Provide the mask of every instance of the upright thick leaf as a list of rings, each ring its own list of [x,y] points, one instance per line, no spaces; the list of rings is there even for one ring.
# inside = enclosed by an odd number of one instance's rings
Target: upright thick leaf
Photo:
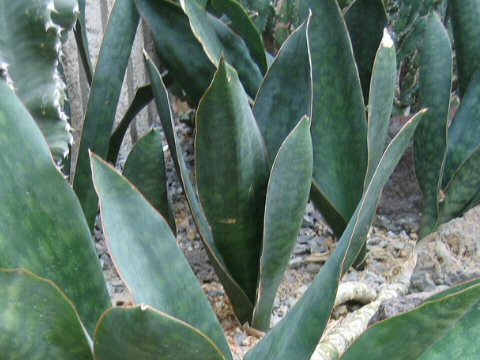
[[[162,135],[160,129],[153,129],[138,141],[130,153],[125,164],[123,174],[143,195],[150,203],[168,222],[173,233],[176,234],[175,222],[172,210],[168,201],[167,188],[167,182],[165,166],[165,161],[163,152]]]
[[[480,64],[480,25],[479,21],[480,15],[480,0],[449,0],[450,14],[452,22],[452,27],[455,44],[456,55],[458,71],[460,95],[463,95],[466,91],[473,76]]]
[[[74,30],[76,42],[79,53],[86,76],[88,83],[91,84],[93,76],[93,67],[91,62],[91,58],[89,48],[87,33],[86,24],[86,0],[78,0],[78,7],[79,9],[78,20]]]
[[[170,109],[170,105],[167,92],[162,81],[160,74],[151,60],[147,57],[147,66],[152,84],[155,100],[166,139],[168,143],[174,164],[186,196],[192,215],[202,239],[209,258],[233,306],[233,309],[237,317],[242,324],[251,321],[253,309],[253,303],[234,279],[228,270],[219,251],[215,245],[212,232],[199,201],[182,153],[180,144],[175,134],[173,118]]]
[[[197,329],[184,322],[149,307],[139,306],[131,308],[117,308],[107,311],[102,317],[96,330],[95,343],[95,358],[99,360],[154,360],[159,359],[192,360],[219,360],[228,359],[210,339]]]
[[[122,277],[132,293],[135,303],[150,305],[165,313],[197,328],[211,338],[227,357],[229,349],[221,327],[205,295],[181,250],[166,221],[134,188],[111,167],[97,157],[92,155],[92,170],[95,187],[100,199],[102,223],[110,253]]]
[[[190,103],[196,106],[201,97],[208,87],[215,72],[215,67],[210,61],[203,50],[202,46],[195,37],[190,27],[188,18],[179,6],[168,1],[160,0],[135,0],[135,4],[143,20],[149,27],[152,31],[157,53],[162,63],[168,70],[185,92]]]
[[[244,8],[238,0],[213,0],[212,4],[214,8],[226,14],[231,22],[232,29],[242,37],[248,48],[252,57],[259,67],[263,75],[267,70],[266,50],[263,45],[262,38],[258,30]]]
[[[57,8],[52,0],[0,0],[0,72],[7,71],[17,94],[30,112],[46,138],[55,161],[59,162],[68,154],[69,144],[72,139],[63,109],[63,104],[65,97],[65,86],[58,73],[57,68],[60,58],[62,28],[55,24],[52,18],[56,16],[68,29],[74,24],[76,19],[71,10],[72,1],[68,1],[68,6]]]
[[[340,235],[355,209],[361,197],[367,165],[367,124],[360,82],[348,33],[339,8],[335,0],[305,0],[312,11],[312,16],[309,34],[313,76],[313,99],[312,136],[314,151],[314,166],[313,175],[315,186],[312,187],[312,198],[336,233]],[[321,206],[324,201],[328,206]]]
[[[460,215],[469,209],[471,203],[476,201],[475,198],[480,192],[480,145],[460,166],[444,191],[444,200],[440,203],[438,224],[446,222]]]
[[[388,131],[395,93],[396,85],[396,55],[393,40],[385,28],[384,36],[376,55],[372,71],[372,77],[370,83],[368,113],[368,133],[367,137],[368,151],[368,164],[367,173],[365,179],[365,187],[368,185],[376,169],[385,149]]]
[[[364,333],[347,351],[342,358],[342,360],[365,358],[376,360],[384,359],[401,360],[411,360],[476,359],[480,350],[477,339],[480,335],[480,326],[478,326],[480,318],[480,285],[474,283],[472,286],[452,294],[442,294],[438,297],[423,304],[417,309],[376,324]]]
[[[344,16],[351,40],[354,54],[358,69],[364,97],[367,104],[368,102],[371,76],[377,50],[381,41],[383,29],[387,26],[387,18],[382,0],[356,0],[347,10]]]
[[[480,103],[478,100],[480,97],[480,67],[474,75],[466,92],[454,117],[448,133],[447,142],[447,150],[444,169],[444,175],[442,181],[442,188],[445,189],[459,167],[480,145]]]
[[[215,243],[233,277],[244,290],[251,301],[255,299],[258,276],[265,198],[269,172],[268,160],[262,137],[249,106],[247,97],[234,69],[222,61],[211,85],[200,102],[197,112],[196,122],[195,155],[196,176],[199,195],[206,216],[211,227]]]
[[[93,151],[102,157],[106,157],[108,153],[109,141],[113,126],[120,93],[132,46],[138,25],[139,17],[134,4],[131,0],[117,0],[114,4],[103,40],[96,66],[84,121],[77,163],[74,176],[73,187],[79,199],[89,226],[93,226],[97,209],[98,201],[92,184],[89,160],[89,150]]]
[[[341,276],[352,264],[365,241],[370,226],[373,220],[380,197],[382,189],[406,148],[421,117],[417,115],[405,125],[386,150],[375,173],[346,229],[337,245],[336,249],[301,299],[273,329],[251,350],[246,355],[245,360],[287,360],[294,359],[298,360],[309,359],[315,348],[326,326],[333,307],[338,286]]]
[[[265,331],[269,330],[271,314],[276,293],[283,278],[283,274],[291,256],[303,219],[310,189],[313,163],[312,143],[310,133],[310,122],[308,118],[304,117],[289,135],[281,146],[272,168],[267,190],[267,195],[265,207],[262,254],[260,264],[260,272],[257,299],[252,322],[252,327]]]
[[[110,302],[93,242],[81,208],[71,188],[53,163],[47,143],[25,107],[6,84],[0,80],[0,157],[0,268],[24,268],[56,283],[75,304],[87,329],[92,332],[101,313],[109,306]]]
[[[61,291],[52,282],[38,277],[28,272],[20,270],[0,270],[0,340],[0,346],[2,357],[10,359],[30,359],[34,360],[53,359],[92,360],[92,356],[86,336],[73,305]]]
[[[428,234],[434,229],[438,216],[438,196],[441,184],[442,166],[446,149],[447,125],[449,115],[452,77],[452,51],[449,37],[438,16],[433,13],[429,18],[423,41],[419,49],[419,102],[422,107],[429,109],[424,120],[417,128],[414,139],[414,156],[416,176],[424,197],[424,205],[421,223],[420,238]]]
[[[202,45],[206,54],[213,64],[218,67],[221,60],[222,56],[236,69],[248,94],[254,99],[263,78],[262,72],[251,56],[248,48],[243,39],[237,35],[231,30],[219,19],[208,14],[206,10],[207,0],[181,0],[180,2],[183,10],[188,17],[193,32]]]
[[[298,119],[305,115],[311,116],[312,106],[312,86],[311,69],[307,31],[308,25],[306,21],[302,26],[297,29],[284,43],[267,73],[256,98],[253,110],[254,116],[263,135],[270,161],[273,162],[282,143],[297,124]]]

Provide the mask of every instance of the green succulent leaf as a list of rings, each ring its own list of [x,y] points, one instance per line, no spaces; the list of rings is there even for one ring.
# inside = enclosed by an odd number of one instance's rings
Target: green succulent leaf
[[[200,41],[207,56],[217,68],[223,56],[237,71],[246,90],[250,97],[254,98],[262,81],[263,77],[261,70],[252,58],[249,49],[242,38],[237,35],[225,24],[219,19],[207,13],[206,8],[207,0],[181,0],[180,2],[183,10],[189,19],[191,28],[198,41]]]
[[[133,100],[125,114],[118,125],[113,132],[110,138],[107,160],[115,165],[119,152],[126,133],[131,123],[138,113],[153,100],[153,94],[150,84],[138,88]]]
[[[463,284],[459,289],[454,289],[439,295],[423,304],[414,310],[378,323],[365,332],[347,351],[341,360],[365,358],[372,359],[412,360],[417,359],[427,360],[468,359],[476,359],[480,350],[477,340],[480,335],[480,328],[478,324],[480,317],[480,286],[477,279],[467,287]]]
[[[49,280],[43,279],[25,270],[0,270],[0,325],[1,330],[0,347],[3,355],[10,359],[30,359],[34,360],[53,359],[91,360],[93,359],[86,336],[79,318],[72,304],[61,290]]]
[[[333,307],[339,282],[341,277],[353,263],[364,243],[369,229],[374,217],[383,187],[408,145],[423,112],[408,121],[387,148],[354,214],[337,245],[336,249],[303,296],[279,323],[251,350],[246,355],[245,360],[271,360],[309,359],[315,348],[326,326]]]
[[[439,207],[439,217],[438,224],[446,222],[460,215],[468,209],[470,204],[475,201],[475,197],[480,193],[480,145],[460,166],[444,191],[444,198]]]
[[[261,248],[262,228],[266,191],[269,173],[267,154],[260,131],[256,123],[246,95],[234,69],[222,60],[211,85],[200,102],[196,117],[195,160],[197,185],[201,203],[212,230],[215,243],[229,270],[253,303],[255,298]]]
[[[261,34],[265,32],[267,24],[269,17],[274,10],[272,7],[270,0],[239,0],[243,5],[251,15],[250,15],[253,19],[255,25]]]
[[[130,308],[116,308],[108,310],[100,319],[95,338],[95,358],[99,360],[154,360],[158,359],[173,360],[223,360],[228,358],[220,350],[205,334],[188,324],[149,307],[144,305]]]
[[[478,100],[480,97],[480,67],[472,78],[469,86],[452,121],[451,125],[448,132],[447,143],[447,150],[444,169],[444,175],[442,181],[442,189],[445,189],[462,163],[480,146],[480,103]]]
[[[348,33],[341,13],[335,0],[305,0],[312,12],[309,34],[313,76],[313,99],[312,136],[314,151],[314,165],[313,176],[315,185],[312,189],[313,194],[312,198],[336,233],[341,235],[348,220],[352,216],[361,197],[367,165],[367,124],[360,82]]]
[[[368,152],[368,164],[367,173],[365,179],[365,187],[368,185],[376,169],[385,149],[389,126],[395,94],[397,73],[396,70],[396,55],[393,41],[386,29],[384,36],[376,55],[372,71],[372,77],[370,83],[368,113],[368,132],[367,136]]]
[[[442,23],[436,14],[432,13],[428,20],[424,38],[419,49],[419,105],[430,110],[425,114],[424,120],[417,128],[414,139],[414,160],[417,180],[424,196],[424,205],[421,223],[420,238],[433,231],[438,219],[438,198],[441,182],[442,168],[446,149],[447,129],[447,124],[449,116],[452,76],[452,51],[448,35]]]
[[[263,45],[262,38],[258,30],[253,22],[250,18],[242,4],[236,0],[212,0],[212,4],[214,8],[226,14],[231,22],[230,27],[238,34],[242,37],[249,50],[252,57],[261,70],[264,75],[268,68],[266,56],[266,51]]]
[[[220,325],[205,295],[181,250],[165,219],[158,213],[132,185],[109,165],[96,156],[91,156],[93,180],[100,200],[102,224],[110,253],[121,275],[131,292],[136,304],[147,304],[167,314],[185,322],[205,333],[220,347],[225,354],[229,354],[229,349]],[[182,276],[173,276],[178,273]]]
[[[78,0],[78,5],[79,11],[77,23],[74,29],[75,38],[78,50],[80,56],[87,80],[87,81],[91,86],[93,75],[93,66],[91,62],[91,58],[88,41],[86,25],[86,0]]]
[[[77,0],[53,0],[53,5],[55,10],[51,11],[51,20],[57,25],[61,28],[60,33],[60,38],[62,43],[66,42],[68,38],[68,32],[72,30],[76,22],[79,11],[79,5]]]
[[[180,6],[170,2],[162,0],[158,1],[148,0],[135,0],[135,4],[143,20],[152,31],[157,53],[162,63],[168,70],[175,79],[186,94],[188,100],[191,104],[196,106],[204,93],[208,87],[215,72],[215,67],[210,61],[206,55],[200,43],[195,37],[190,27],[188,18],[184,13]]]
[[[387,18],[383,4],[381,0],[356,0],[352,5],[347,8],[344,17],[349,33],[351,40],[354,54],[358,69],[364,97],[367,104],[368,102],[370,83],[375,59],[378,47],[382,39],[383,30],[387,25]]]
[[[175,222],[172,210],[168,200],[167,189],[167,183],[164,154],[163,153],[162,134],[160,129],[152,129],[135,144],[126,161],[124,167],[123,174],[143,195],[150,203],[167,221],[173,233],[176,234],[176,229]]]
[[[269,330],[271,314],[276,293],[283,278],[283,274],[291,256],[302,222],[309,196],[313,163],[313,156],[310,132],[310,120],[305,116],[292,131],[284,141],[273,164],[268,185],[267,192],[263,230],[263,241],[257,299],[252,322],[252,327],[265,331]]]
[[[1,215],[0,228],[0,268],[24,268],[56,283],[75,304],[87,329],[91,334],[102,311],[111,305],[93,242],[81,208],[73,191],[54,164],[46,142],[28,111],[9,87],[0,79],[0,169],[0,211]]]
[[[455,45],[456,57],[458,69],[458,77],[460,94],[462,95],[466,92],[470,82],[475,72],[478,68],[480,64],[480,25],[479,21],[480,15],[480,0],[449,0],[449,8]]]
[[[63,109],[63,103],[65,99],[65,86],[57,70],[61,54],[62,28],[56,24],[54,18],[69,28],[73,25],[76,19],[69,6],[56,9],[58,1],[36,0],[20,0],[16,1],[0,0],[0,73],[4,72],[15,89],[16,93],[30,112],[46,138],[55,161],[59,162],[69,153],[69,145],[72,139]],[[68,1],[71,6],[76,1]]]
[[[270,161],[273,162],[282,143],[297,124],[298,119],[305,115],[311,116],[312,106],[312,78],[307,33],[308,25],[306,21],[288,38],[281,48],[269,69],[257,95],[253,108],[253,112],[264,139]]]
[[[253,311],[253,305],[243,290],[233,278],[226,266],[220,253],[215,244],[212,232],[200,203],[198,199],[196,190],[190,177],[190,173],[186,164],[179,141],[175,135],[173,118],[171,113],[168,95],[159,72],[151,60],[147,56],[147,68],[149,73],[157,107],[167,143],[168,143],[174,164],[179,177],[196,225],[202,239],[211,262],[225,289],[233,306],[235,314],[242,324],[251,320],[251,315]]]
[[[102,43],[96,67],[84,120],[78,158],[73,181],[73,187],[82,206],[88,224],[91,228],[94,222],[98,204],[98,200],[94,190],[91,178],[89,154],[89,150],[93,151],[103,157],[107,157],[110,136],[112,131],[121,89],[131,50],[139,22],[139,16],[132,0],[117,0],[114,4]]]

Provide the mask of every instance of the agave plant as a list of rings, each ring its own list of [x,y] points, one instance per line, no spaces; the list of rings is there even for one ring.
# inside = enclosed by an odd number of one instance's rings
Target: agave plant
[[[441,224],[455,217],[459,216],[479,202],[480,182],[478,161],[480,153],[478,132],[480,120],[477,100],[480,93],[480,74],[479,68],[480,51],[479,40],[480,28],[474,14],[480,15],[480,1],[450,1],[450,11],[455,44],[458,73],[458,95],[461,100],[458,108],[450,120],[450,110],[453,70],[452,50],[449,37],[446,30],[436,14],[430,16],[425,32],[425,36],[419,50],[419,102],[421,106],[431,108],[427,120],[418,129],[414,143],[415,166],[418,181],[424,195],[424,209],[421,224],[420,237],[424,237],[436,229]]]

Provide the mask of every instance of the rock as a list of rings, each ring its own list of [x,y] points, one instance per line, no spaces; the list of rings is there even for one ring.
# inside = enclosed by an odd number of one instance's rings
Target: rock
[[[451,286],[470,279],[480,276],[480,205],[468,211],[462,218],[454,219],[447,223],[440,226],[438,231],[422,239],[417,246],[418,259],[416,267],[411,279],[410,290],[414,292],[430,291],[441,285]]]

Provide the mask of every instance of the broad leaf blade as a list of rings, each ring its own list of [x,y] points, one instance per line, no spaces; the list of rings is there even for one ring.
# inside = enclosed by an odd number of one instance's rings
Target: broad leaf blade
[[[222,360],[227,358],[222,354],[220,350],[207,336],[197,329],[192,327],[186,323],[149,307],[140,306],[131,308],[117,308],[107,311],[102,317],[96,330],[95,343],[95,358],[99,360],[154,360],[159,359],[192,360]]]
[[[479,22],[480,14],[480,0],[449,0],[450,13],[457,60],[460,94],[463,95],[466,91],[473,76],[480,64],[480,26]]]
[[[168,1],[158,0],[135,0],[135,4],[143,20],[152,31],[157,53],[163,65],[164,65],[186,93],[188,99],[191,104],[197,105],[201,97],[208,87],[215,72],[215,67],[210,61],[203,50],[202,46],[195,37],[191,30],[188,18],[183,12],[181,7]]]
[[[476,284],[461,291],[433,300],[428,301],[413,311],[397,316],[376,324],[364,333],[347,351],[342,358],[342,360],[366,358],[374,360],[387,359],[397,360],[432,359],[438,360],[445,359],[477,359],[480,348],[477,341],[480,334],[478,323],[480,316],[479,304],[480,300],[480,285]]]
[[[214,8],[226,14],[231,22],[232,29],[242,37],[248,48],[252,57],[259,67],[263,75],[267,71],[268,65],[267,67],[266,51],[264,47],[260,33],[241,4],[241,3],[236,0],[213,0],[212,4]]]
[[[368,164],[367,173],[365,179],[365,187],[368,185],[379,162],[384,152],[386,143],[395,94],[397,73],[396,72],[396,54],[392,39],[386,29],[384,36],[376,55],[372,71],[372,78],[370,84],[368,114],[368,132],[367,136],[368,152]]]
[[[0,70],[6,70],[18,96],[29,110],[46,138],[55,161],[59,162],[69,153],[69,145],[72,139],[63,109],[63,103],[65,99],[65,86],[58,73],[57,68],[61,55],[62,28],[55,24],[52,19],[55,15],[63,20],[67,17],[68,21],[63,22],[69,29],[75,22],[75,16],[71,10],[71,0],[65,8],[57,9],[53,1],[9,0],[0,0]]]
[[[117,0],[114,4],[103,40],[96,66],[84,121],[77,163],[73,183],[73,187],[79,199],[89,226],[93,226],[97,210],[98,200],[92,183],[89,159],[89,150],[93,151],[103,157],[107,157],[110,136],[112,132],[115,116],[125,72],[139,21],[139,16],[132,0]]]
[[[182,252],[179,248],[166,220],[120,175],[111,167],[96,156],[91,156],[92,170],[95,187],[100,199],[102,224],[109,250],[121,276],[131,291],[135,303],[150,305],[197,328],[212,338],[225,354],[230,353],[220,325],[205,295]]]
[[[387,148],[372,179],[339,242],[336,249],[308,289],[299,301],[275,327],[251,350],[246,355],[245,360],[270,360],[309,359],[315,348],[326,326],[333,308],[338,285],[342,274],[350,267],[364,243],[370,226],[373,220],[383,187],[406,148],[421,117],[417,115],[407,123]]]
[[[115,165],[123,141],[130,124],[136,116],[153,98],[152,90],[150,85],[146,85],[138,88],[130,106],[120,122],[113,132],[110,138],[107,160]]]
[[[282,143],[297,124],[298,119],[305,115],[310,116],[312,109],[312,80],[310,59],[308,45],[308,25],[305,21],[287,40],[282,46],[268,71],[255,100],[253,111],[256,120],[264,138],[270,162],[273,162]]]
[[[163,153],[162,135],[160,129],[152,129],[135,144],[126,161],[124,167],[123,174],[143,195],[150,203],[168,222],[173,233],[176,234],[175,222],[172,210],[168,201],[167,188],[167,183],[164,154]]]
[[[453,119],[448,132],[447,143],[447,150],[444,169],[444,175],[442,181],[442,188],[445,189],[459,167],[480,145],[480,103],[478,100],[480,97],[480,67],[473,77],[467,90]]]
[[[0,169],[0,211],[1,215],[0,228],[0,268],[24,268],[56,283],[75,304],[87,329],[92,332],[101,313],[109,306],[110,302],[97,256],[90,232],[77,199],[68,183],[52,162],[52,158],[45,140],[28,111],[5,83],[0,80]]]
[[[276,292],[283,278],[283,274],[291,256],[303,219],[310,191],[313,162],[312,144],[310,133],[310,120],[305,116],[292,131],[281,146],[272,168],[268,185],[265,207],[262,254],[260,264],[260,272],[257,299],[252,322],[252,326],[263,331],[268,331],[270,324],[270,319]]]
[[[206,54],[213,64],[218,67],[221,60],[222,56],[237,70],[240,78],[246,90],[250,97],[254,98],[257,92],[263,78],[262,72],[250,55],[250,52],[242,38],[237,35],[226,25],[219,19],[207,13],[206,8],[207,0],[180,0],[182,8],[189,19],[192,30],[196,37],[201,43]]]
[[[417,129],[414,138],[414,160],[417,180],[424,196],[424,205],[421,223],[420,238],[431,232],[434,228],[438,218],[438,195],[441,183],[442,168],[446,149],[447,125],[449,115],[452,77],[452,51],[448,35],[440,20],[436,14],[432,14],[428,20],[423,41],[419,49],[419,104],[424,108],[429,108],[424,119]]]
[[[234,69],[222,61],[211,85],[200,102],[196,115],[195,164],[197,184],[200,200],[213,233],[214,241],[228,268],[234,278],[253,302],[255,298],[261,248],[262,229],[265,199],[269,170],[266,151],[260,131],[257,126],[246,95]]]
[[[372,76],[372,71],[378,47],[381,41],[383,29],[387,26],[387,18],[383,4],[381,0],[356,0],[347,10],[344,16],[351,40],[354,54],[358,69],[364,97],[367,104],[369,100],[370,81]]]
[[[314,149],[314,164],[313,177],[318,189],[314,186],[311,190],[318,193],[311,198],[319,205],[316,199],[319,195],[331,205],[325,210],[320,209],[339,236],[343,231],[343,227],[353,214],[362,194],[367,164],[367,124],[363,99],[359,78],[348,33],[339,8],[335,0],[306,0],[312,12],[309,34],[313,76],[313,98],[312,137]],[[333,220],[339,217],[343,218],[344,224],[339,224]],[[331,214],[328,208],[335,210],[336,214]]]
[[[0,347],[3,355],[10,359],[63,359],[82,360],[93,359],[86,336],[79,318],[72,304],[56,285],[49,281],[41,278],[26,271],[20,270],[0,270],[0,325],[1,330]]]
[[[241,289],[228,270],[214,242],[213,235],[197,196],[196,190],[192,182],[181,148],[179,141],[175,135],[173,118],[170,109],[170,104],[168,99],[168,95],[159,73],[152,61],[147,56],[147,66],[152,84],[156,104],[166,139],[169,146],[173,161],[178,175],[185,193],[194,220],[201,237],[210,260],[232,303],[234,312],[239,320],[242,324],[251,320],[251,315],[253,311],[253,305],[243,290]]]

